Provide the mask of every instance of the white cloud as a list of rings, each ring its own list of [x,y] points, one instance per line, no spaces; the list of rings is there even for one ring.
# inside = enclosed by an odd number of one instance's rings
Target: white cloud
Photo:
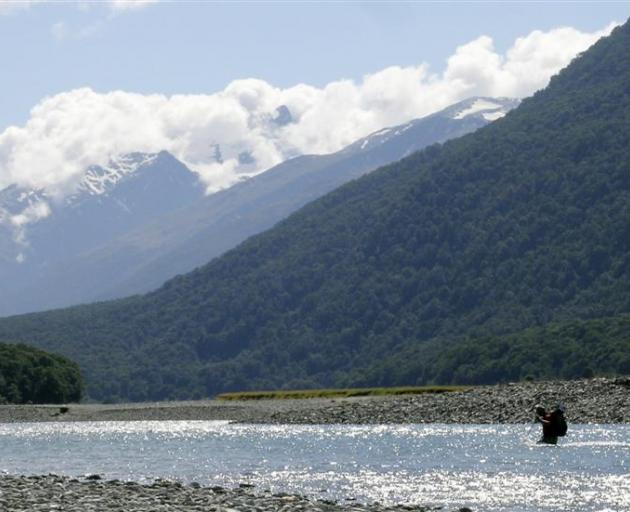
[[[484,36],[458,48],[453,56],[449,58],[444,78],[460,90],[470,95],[481,93],[493,96],[508,96],[523,97],[529,95],[546,85],[550,77],[564,67],[579,53],[585,50],[601,37],[610,33],[617,24],[612,22],[608,27],[593,33],[585,33],[569,27],[558,28],[548,32],[534,31],[525,37],[518,38],[505,56],[497,55],[491,38]]]
[[[545,86],[553,75],[598,39],[612,30],[613,25],[593,33],[584,33],[571,28],[561,28],[545,32],[536,31],[518,39],[504,55],[496,52],[491,38],[483,36],[457,48],[442,73],[431,73],[427,65],[388,68],[366,76],[361,81],[339,80],[320,88],[302,84],[282,90],[261,80],[249,79],[234,81],[221,92],[208,95],[145,95],[120,91],[98,93],[88,88],[78,89],[46,98],[33,108],[28,122],[22,127],[10,127],[0,134],[0,189],[13,183],[29,187],[46,188],[49,194],[61,196],[71,191],[90,164],[106,164],[114,156],[132,151],[151,152],[168,150],[199,173],[211,192],[228,186],[245,174],[255,174],[295,154],[332,152],[378,129],[426,115],[472,95],[524,97]],[[278,106],[286,105],[294,118],[292,123],[282,125],[273,121]],[[244,164],[239,158],[245,151],[255,158],[256,164]],[[222,161],[214,159],[216,143],[220,146]]]
[[[9,223],[12,228],[13,237],[15,242],[20,245],[24,246],[28,245],[25,228],[29,224],[47,217],[52,212],[47,202],[41,200],[30,204],[20,213],[15,215],[9,216]],[[23,255],[19,254],[17,260],[20,264],[23,260]]]
[[[16,227],[20,227],[32,222],[48,216],[50,212],[50,207],[45,201],[40,201],[29,205],[27,208],[20,213],[11,217],[11,223]]]
[[[119,12],[134,10],[138,10],[143,8],[150,4],[156,3],[159,0],[110,0],[109,4],[112,10]]]

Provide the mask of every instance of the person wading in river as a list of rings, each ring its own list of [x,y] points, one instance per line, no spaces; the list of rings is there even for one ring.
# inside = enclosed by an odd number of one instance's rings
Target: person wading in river
[[[538,443],[557,445],[558,437],[565,436],[567,431],[567,424],[564,415],[564,406],[560,404],[552,411],[548,413],[542,405],[537,405],[535,409],[536,415],[536,421],[541,423],[543,432],[542,436]]]

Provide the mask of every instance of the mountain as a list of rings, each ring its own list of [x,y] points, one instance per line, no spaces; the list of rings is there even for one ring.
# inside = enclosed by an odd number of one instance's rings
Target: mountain
[[[314,201],[275,226],[193,272],[172,279],[153,293],[126,299],[0,320],[0,339],[22,340],[75,358],[84,368],[90,396],[102,399],[154,399],[201,396],[231,389],[346,385],[356,383],[494,382],[512,378],[618,373],[627,370],[630,273],[630,37],[630,24],[625,24],[577,58],[542,90],[500,119],[468,135],[422,151],[357,179]],[[457,367],[438,375],[432,362],[443,352],[456,353],[471,345],[480,349],[469,360],[488,372],[458,374]],[[565,337],[581,350],[572,361],[556,348]],[[528,363],[508,373],[504,356],[512,351]]]
[[[158,154],[130,154],[118,158],[105,167],[92,166],[87,170],[74,193],[60,200],[42,190],[28,190],[13,186],[0,191],[0,252],[2,259],[0,274],[3,284],[3,293],[0,299],[0,312],[8,313],[64,305],[82,301],[87,290],[91,289],[97,279],[108,279],[97,275],[100,269],[93,267],[80,267],[76,262],[99,246],[128,232],[154,221],[158,217],[201,199],[204,195],[204,188],[198,181],[197,176],[166,151]]]
[[[4,304],[0,304],[0,314],[10,314],[120,297],[154,290],[173,276],[190,271],[239,244],[250,236],[269,228],[308,202],[382,165],[399,159],[419,149],[471,132],[502,116],[519,103],[516,99],[471,98],[432,115],[395,127],[383,129],[356,142],[334,154],[301,156],[283,163],[257,176],[223,191],[201,198],[186,194],[175,204],[181,208],[146,209],[152,214],[140,216],[134,211],[135,230],[127,219],[116,237],[95,227],[102,221],[92,215],[94,240],[78,248],[71,244],[61,244],[65,251],[52,263],[48,260],[29,284],[6,294]],[[129,172],[89,173],[82,188],[96,195],[119,189],[117,176],[134,176],[137,180],[141,174]],[[53,240],[58,241],[62,231],[72,236],[75,229],[72,214],[54,218],[59,229],[53,229]],[[136,199],[161,207],[163,190],[160,185],[137,195]],[[34,243],[33,253],[50,253],[49,244]],[[51,223],[40,222],[36,230],[41,236],[51,229]],[[192,184],[184,183],[183,191],[197,190]],[[84,229],[75,234],[85,239]],[[109,215],[101,209],[100,215],[106,219]],[[284,111],[279,111],[279,118],[288,114]],[[114,179],[101,179],[102,174]],[[189,176],[190,172],[183,172],[181,176]],[[19,279],[26,280],[23,272]],[[146,177],[152,176],[147,169]],[[171,169],[183,167],[179,164]]]
[[[504,115],[518,104],[517,100],[502,98],[472,98],[432,115],[398,126],[381,130],[362,139],[334,154],[300,156],[285,162],[253,178],[206,198],[170,216],[118,239],[90,256],[101,265],[125,266],[126,273],[103,287],[103,291],[93,298],[101,300],[150,291],[175,275],[188,272],[237,245],[249,237],[271,227],[304,205],[343,184],[383,165],[399,159],[427,146],[469,133]]]

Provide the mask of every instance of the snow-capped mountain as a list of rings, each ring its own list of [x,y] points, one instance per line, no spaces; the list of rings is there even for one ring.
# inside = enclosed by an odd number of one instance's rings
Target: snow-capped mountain
[[[91,166],[87,169],[76,187],[75,192],[60,200],[44,189],[29,189],[15,185],[10,186],[0,191],[0,224],[13,233],[13,237],[18,244],[29,245],[26,233],[33,225],[62,210],[75,207],[79,204],[93,197],[106,195],[115,189],[119,183],[148,167],[159,158],[159,154],[133,153],[114,158],[105,166]]]
[[[196,176],[180,162],[165,151],[158,154],[134,153],[118,157],[105,166],[92,166],[88,168],[76,187],[75,192],[60,200],[45,190],[29,190],[12,185],[0,192],[0,223],[12,229],[24,246],[31,246],[40,230],[39,225],[46,224],[48,229],[62,219],[67,221],[80,215],[85,218],[87,214],[106,215],[107,219],[89,219],[95,222],[95,230],[103,234],[103,225],[113,218],[127,217],[126,223],[137,224],[151,212],[167,212],[203,195],[203,189]]]
[[[99,195],[107,193],[115,187],[121,180],[142,168],[152,164],[160,156],[157,154],[133,153],[115,157],[110,161],[109,165],[103,167],[99,166],[90,166],[81,181],[78,190],[78,194]]]
[[[175,275],[189,271],[232,248],[250,236],[269,228],[309,202],[351,180],[427,146],[469,133],[500,117],[517,105],[518,101],[507,99],[473,98],[426,117],[399,126],[382,129],[333,154],[300,156],[286,161],[256,176],[210,196],[205,196],[193,173],[168,153],[153,155],[128,155],[113,162],[105,168],[89,168],[77,191],[60,206],[52,203],[49,216],[26,225],[25,237],[29,245],[17,247],[22,251],[21,263],[16,263],[16,255],[8,257],[0,221],[0,278],[9,283],[0,299],[0,315],[37,310],[117,297],[149,291]],[[12,196],[20,199],[19,208],[49,200],[45,195],[11,191]],[[17,215],[12,207],[10,215]]]
[[[384,128],[352,143],[341,151],[348,153],[371,150],[377,146],[382,145],[393,139],[400,139],[407,131],[411,130],[413,140],[415,137],[414,128],[426,129],[427,122],[448,121],[459,121],[458,129],[462,126],[473,126],[477,128],[502,117],[519,104],[521,100],[509,98],[499,98],[473,97],[453,105],[441,111],[423,118],[413,120],[407,123],[397,126]],[[410,151],[419,149],[412,143],[410,147]],[[441,142],[451,136],[444,137],[436,142]]]
[[[4,311],[3,300],[16,311],[21,311],[17,295],[23,291],[42,284],[35,298],[25,291],[25,305],[33,300],[39,303],[62,292],[66,283],[60,282],[57,289],[44,285],[47,279],[61,268],[72,269],[72,261],[117,237],[151,222],[158,217],[195,202],[203,197],[204,189],[195,174],[167,152],[151,155],[137,153],[118,158],[106,166],[89,168],[78,184],[74,193],[60,200],[43,190],[33,191],[11,186],[0,192],[0,278],[3,283],[3,295],[0,299],[0,311]]]
[[[474,97],[454,105],[441,112],[442,116],[450,116],[454,119],[461,119],[472,116],[478,118],[480,117],[487,121],[494,121],[506,115],[506,113],[516,107],[521,102],[518,99],[500,98]]]
[[[85,195],[100,195],[105,194],[114,188],[121,180],[153,162],[158,158],[158,154],[134,153],[126,155],[122,155],[114,158],[105,166],[91,166],[87,168],[74,193],[70,195],[66,202],[71,203]],[[12,185],[0,191],[0,209],[16,215],[27,208],[43,201],[51,201],[51,196],[43,189],[29,189],[15,185]]]
[[[427,117],[376,132],[333,154],[300,156],[286,161],[259,175],[210,196],[179,202],[180,208],[161,208],[165,197],[163,188],[144,178],[144,172],[99,171],[90,175],[90,185],[63,211],[72,213],[72,218],[61,222],[59,214],[49,216],[59,220],[51,225],[48,218],[39,222],[29,236],[64,238],[64,253],[37,267],[39,278],[14,293],[7,305],[0,304],[0,313],[34,310],[122,296],[151,290],[177,274],[187,272],[235,246],[247,238],[272,226],[308,202],[380,166],[390,163],[426,146],[466,134],[488,124],[490,118],[502,115],[517,104],[515,100],[474,98]],[[124,191],[136,182],[157,187],[156,192],[130,194]],[[91,241],[75,248],[72,234],[76,231]],[[164,157],[157,158],[138,168],[153,170]],[[92,227],[76,226],[77,219],[90,218]],[[161,207],[152,209],[147,203],[140,208],[135,203],[141,198]],[[38,241],[37,247],[46,246],[48,251],[53,251],[53,239],[44,244]],[[109,219],[120,216],[123,222],[113,223],[118,229],[111,229]],[[100,216],[85,211],[97,206]],[[63,233],[54,227],[60,223],[67,232]],[[123,215],[127,208],[134,211],[134,215]],[[103,211],[101,203],[109,205]],[[182,187],[190,191],[190,185]]]

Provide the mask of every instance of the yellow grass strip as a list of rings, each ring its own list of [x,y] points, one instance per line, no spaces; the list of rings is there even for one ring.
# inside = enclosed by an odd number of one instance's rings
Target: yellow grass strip
[[[421,387],[392,387],[370,388],[334,389],[281,390],[271,391],[250,391],[223,393],[216,396],[216,399],[223,400],[246,400],[291,399],[328,398],[343,398],[350,397],[373,396],[415,394],[457,392],[466,390],[469,387],[461,386],[423,386]]]

